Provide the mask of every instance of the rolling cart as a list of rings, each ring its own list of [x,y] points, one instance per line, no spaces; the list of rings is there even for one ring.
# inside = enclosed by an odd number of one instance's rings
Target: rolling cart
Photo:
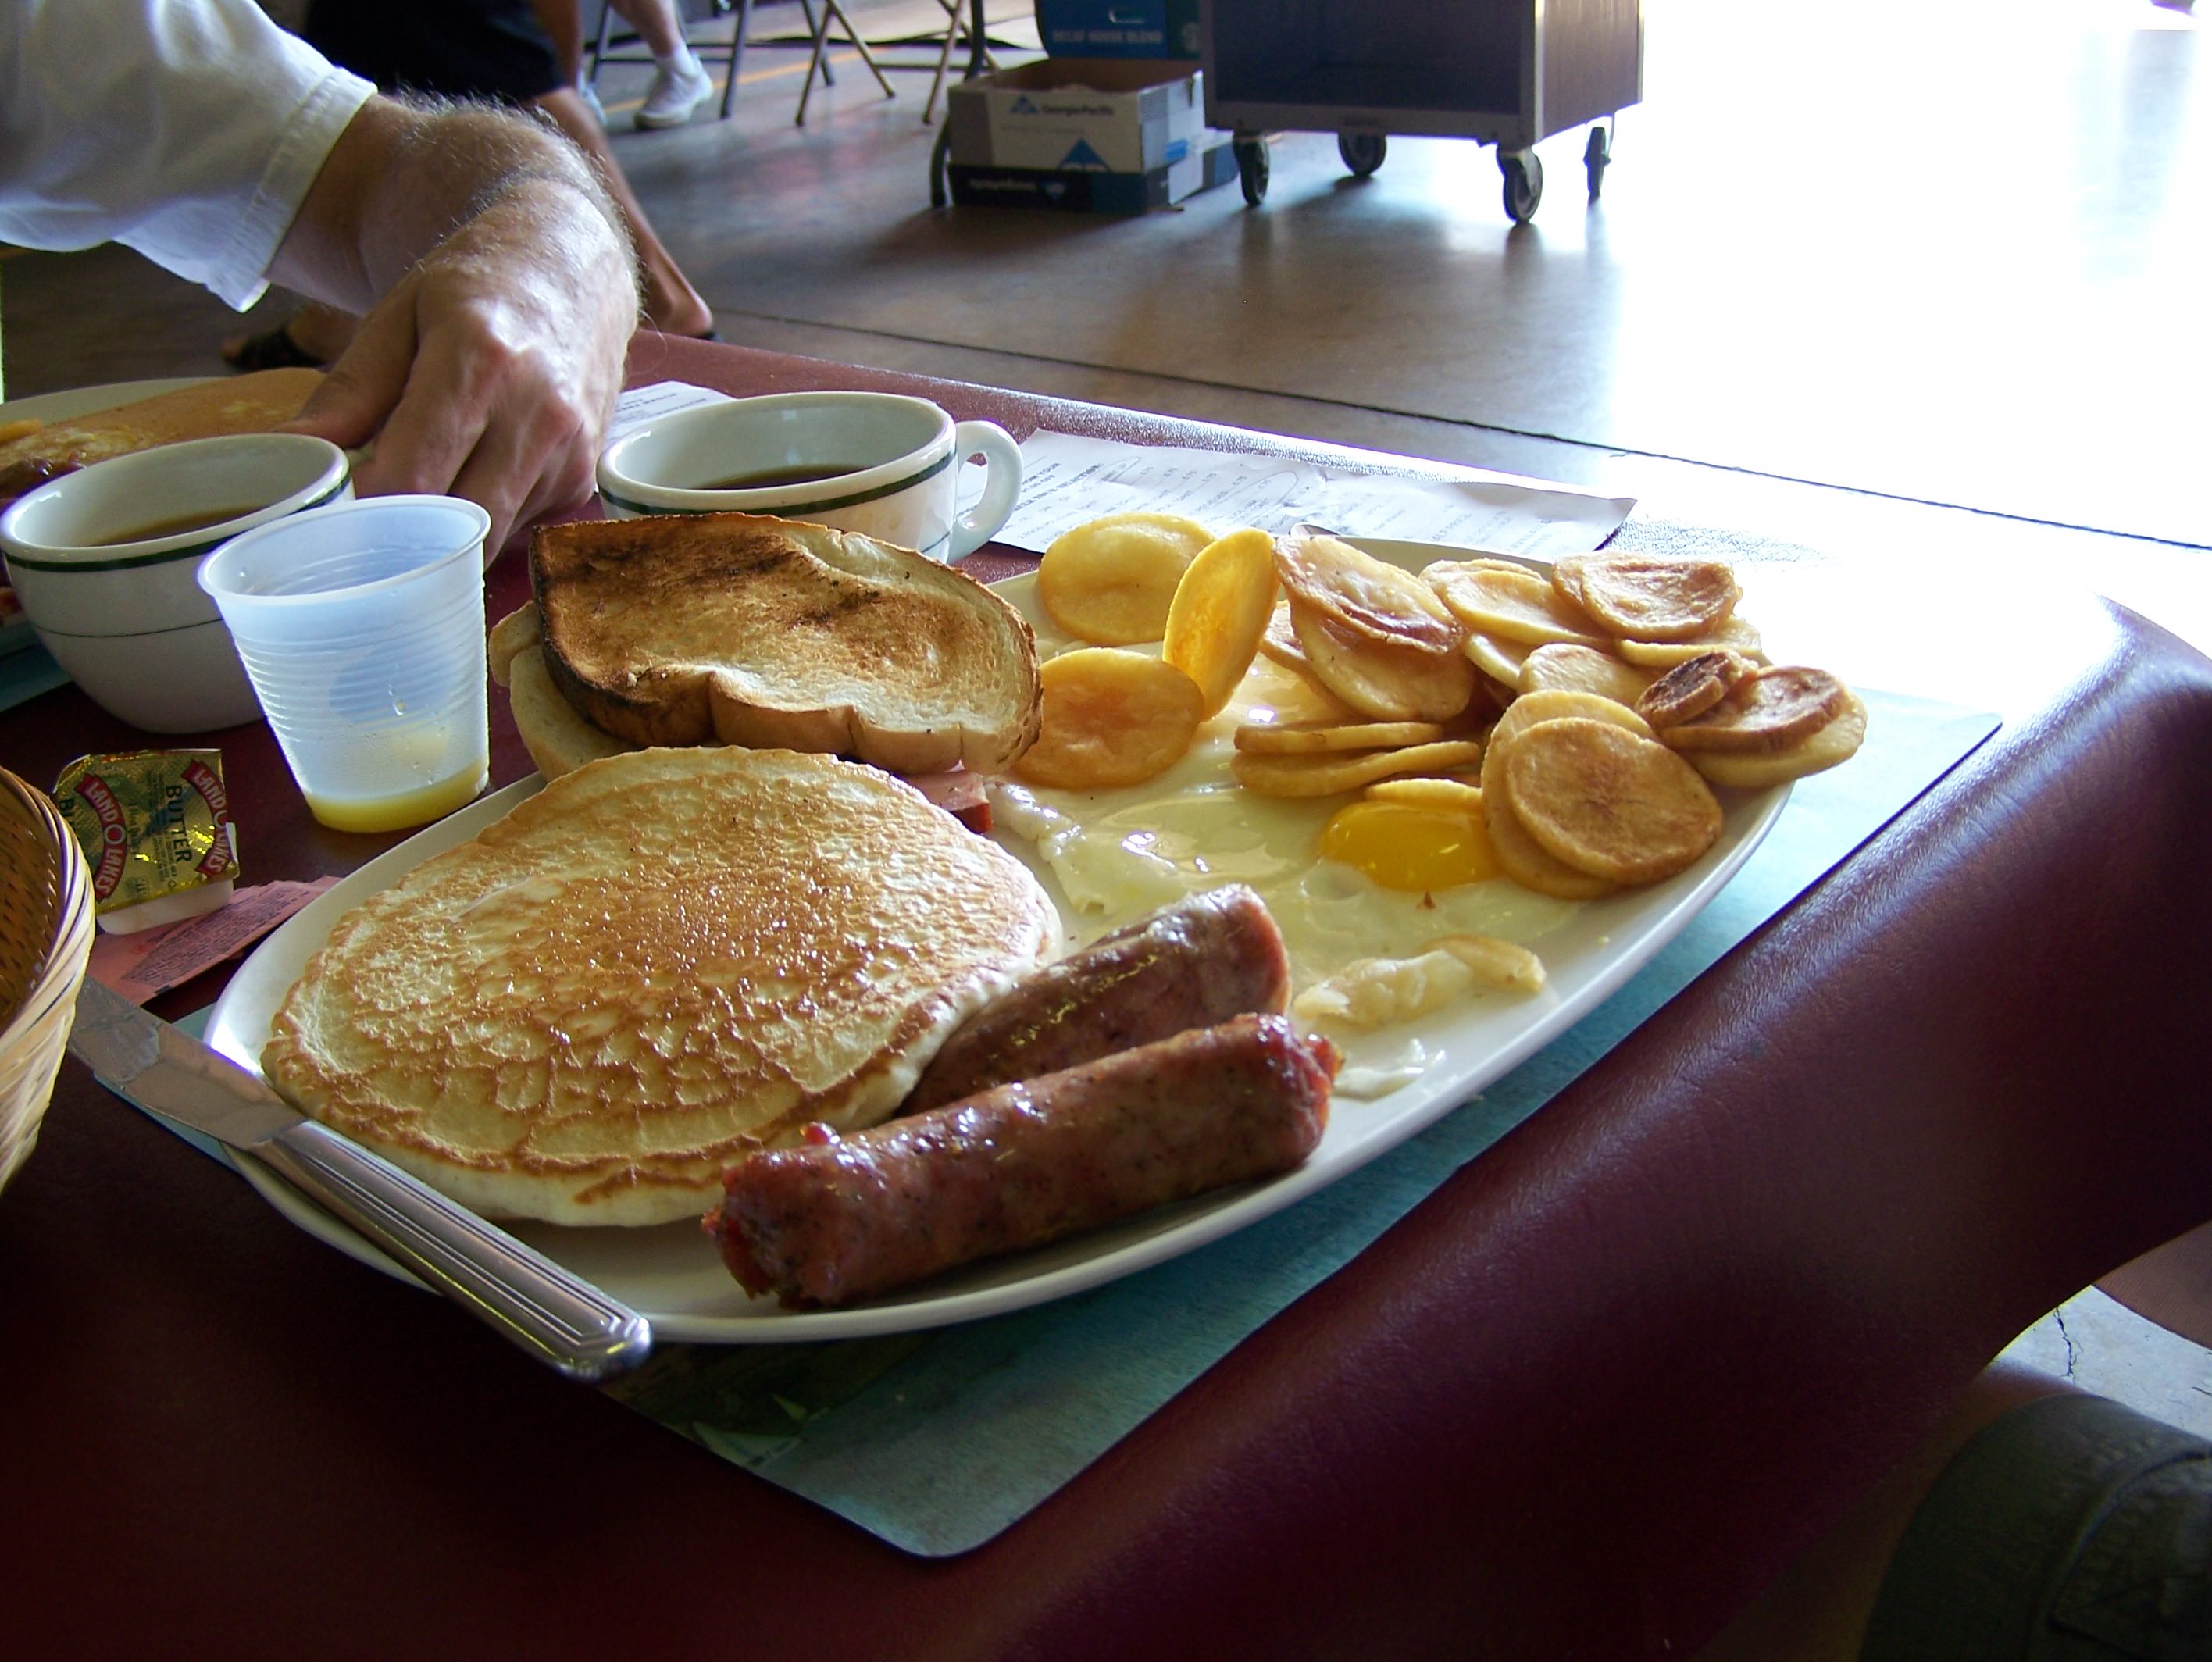
[[[1346,168],[1363,178],[1383,165],[1389,135],[1465,137],[1497,147],[1505,212],[1516,224],[1528,221],[1541,199],[1544,173],[1533,146],[1551,135],[1590,123],[1583,160],[1589,197],[1599,197],[1618,112],[1641,99],[1641,0],[1201,0],[1202,58],[1207,124],[1231,131],[1245,201],[1256,209],[1267,193],[1269,165],[1266,133],[1275,130],[1334,131]]]

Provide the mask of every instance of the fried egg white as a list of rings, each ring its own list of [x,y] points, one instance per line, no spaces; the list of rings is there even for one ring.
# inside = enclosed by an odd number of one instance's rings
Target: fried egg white
[[[1352,866],[1319,857],[1322,829],[1351,795],[1291,798],[1268,797],[1241,787],[1229,772],[1235,729],[1243,722],[1278,719],[1285,681],[1262,659],[1222,713],[1202,726],[1188,754],[1170,770],[1139,786],[1092,792],[1056,790],[1001,781],[992,786],[995,823],[1048,873],[1065,903],[1072,945],[1081,944],[1183,896],[1231,883],[1247,883],[1264,899],[1283,933],[1297,987],[1301,990],[1363,958],[1412,956],[1440,935],[1483,933],[1530,945],[1574,913],[1576,906],[1534,894],[1502,877],[1424,893],[1387,889]]]

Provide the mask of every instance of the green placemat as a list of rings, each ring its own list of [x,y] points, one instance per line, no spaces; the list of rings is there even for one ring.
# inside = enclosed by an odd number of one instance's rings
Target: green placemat
[[[1848,766],[1800,783],[1767,840],[1729,886],[1634,980],[1555,1043],[1422,1134],[1305,1200],[1227,1239],[1106,1287],[1026,1311],[927,1333],[788,1346],[664,1345],[640,1372],[603,1388],[702,1446],[920,1556],[950,1556],[981,1544],[1035,1507],[1267,1320],[1357,1254],[1459,1168],[1535,1111],[1706,968],[1851,852],[1996,731],[1994,717],[1897,696],[1864,694],[1870,713],[1867,744]]]
[[[1271,1317],[1352,1258],[1459,1168],[1548,1101],[1674,994],[1857,847],[1995,731],[1994,717],[1902,698],[1866,694],[1870,716],[1867,744],[1848,766],[1802,782],[1765,843],[1714,901],[1627,986],[1555,1043],[1424,1133],[1328,1188],[1231,1237],[1107,1287],[1026,1311],[927,1333],[787,1347],[666,1346],[639,1373],[607,1387],[612,1394],[707,1447],[917,1555],[946,1556],[979,1546],[1036,1507]]]
[[[33,642],[0,656],[0,710],[9,708],[68,682],[70,678],[40,643]]]

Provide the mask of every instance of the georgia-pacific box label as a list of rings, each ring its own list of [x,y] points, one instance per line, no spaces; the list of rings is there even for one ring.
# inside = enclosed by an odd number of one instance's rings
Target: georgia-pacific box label
[[[1140,174],[1176,163],[1207,148],[1201,75],[1195,66],[1179,62],[1054,59],[1025,64],[949,88],[950,161],[968,167]]]

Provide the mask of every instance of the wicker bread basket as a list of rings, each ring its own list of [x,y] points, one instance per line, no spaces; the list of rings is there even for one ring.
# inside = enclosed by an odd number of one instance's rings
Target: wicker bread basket
[[[30,1153],[58,1073],[93,941],[94,925],[90,876],[75,836],[46,794],[0,768],[0,1186],[4,1186]]]

